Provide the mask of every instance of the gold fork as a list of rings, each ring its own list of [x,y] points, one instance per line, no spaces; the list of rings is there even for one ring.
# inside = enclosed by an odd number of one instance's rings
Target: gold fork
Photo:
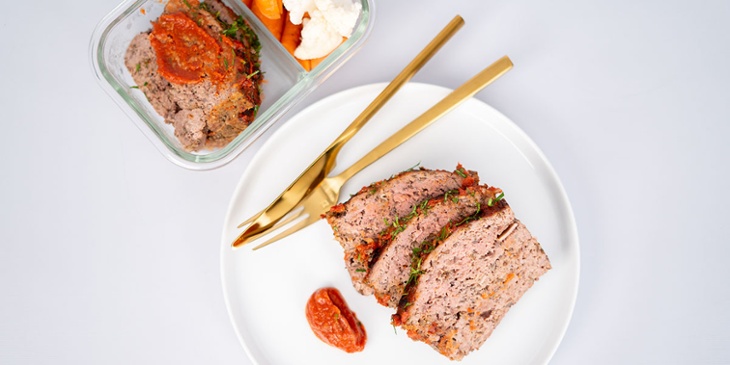
[[[317,221],[330,207],[338,202],[340,191],[343,185],[353,176],[418,133],[436,120],[491,83],[512,68],[513,64],[507,56],[504,56],[467,81],[425,112],[384,141],[363,157],[338,175],[324,178],[320,184],[294,208],[290,211],[289,215],[278,222],[269,230],[252,236],[250,240],[255,240],[264,236],[273,231],[299,219],[300,221],[254,248],[256,250],[284,238]]]
[[[276,224],[280,219],[286,215],[332,171],[336,163],[336,156],[344,144],[349,141],[374,114],[407,82],[412,78],[455,33],[464,23],[463,18],[457,14],[424,48],[353,121],[297,179],[278,197],[267,207],[240,224],[238,228],[248,226],[235,240],[232,245],[234,249],[252,240],[257,235],[265,232]]]

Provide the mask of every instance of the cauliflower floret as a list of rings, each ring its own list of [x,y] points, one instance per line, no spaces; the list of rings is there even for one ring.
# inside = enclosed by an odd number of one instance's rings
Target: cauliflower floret
[[[354,2],[350,0],[314,0],[317,9],[322,12],[328,23],[343,37],[348,37],[351,35],[353,28],[356,23],[362,7],[360,2]]]
[[[283,0],[283,4],[289,13],[289,19],[294,24],[303,24],[301,35],[301,42],[294,52],[295,57],[303,60],[320,58],[329,54],[346,38],[350,36],[360,14],[362,7],[361,3],[351,0]],[[304,14],[309,15],[307,19]]]
[[[302,24],[303,16],[304,18],[305,13],[310,13],[316,9],[315,2],[314,0],[283,0],[283,5],[289,12],[289,18],[292,23],[296,25]]]
[[[326,20],[322,12],[315,10],[310,13],[310,18],[303,20],[303,27],[301,33],[302,39],[300,45],[294,50],[294,56],[299,59],[305,60],[310,59],[314,59],[326,56],[336,48],[342,41],[342,37]]]

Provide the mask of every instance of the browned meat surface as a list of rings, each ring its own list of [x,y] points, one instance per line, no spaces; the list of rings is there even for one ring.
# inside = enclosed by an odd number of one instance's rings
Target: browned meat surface
[[[405,329],[412,339],[424,342],[451,359],[458,360],[483,344],[508,311],[534,283],[542,275],[551,268],[548,258],[536,240],[522,223],[514,218],[508,206],[504,203],[498,211],[464,225],[455,231],[422,260],[420,267],[421,273],[409,288],[408,295],[403,298],[393,319],[394,323]]]
[[[402,217],[408,215],[419,203],[444,194],[448,191],[476,184],[478,180],[477,174],[458,166],[456,171],[418,169],[406,171],[386,180],[380,181],[364,188],[345,203],[336,205],[326,213],[326,218],[333,230],[335,237],[344,249],[346,266],[356,289],[364,295],[372,294],[372,289],[363,283],[372,258],[378,248],[376,240],[380,233]]]
[[[386,231],[385,243],[380,243],[383,248],[371,267],[366,278],[366,283],[373,288],[374,294],[380,304],[391,307],[396,307],[402,295],[410,274],[410,269],[414,253],[419,251],[424,242],[438,237],[446,226],[464,223],[488,207],[490,199],[494,200],[500,191],[495,188],[491,188],[482,185],[447,193],[443,196],[430,201],[420,210],[418,215],[403,223],[397,228]]]
[[[166,13],[183,12],[189,15],[206,32],[215,39],[230,36],[232,50],[240,61],[229,67],[237,67],[239,76],[227,78],[224,84],[213,82],[206,77],[199,83],[181,83],[171,82],[161,75],[158,68],[158,58],[150,39],[150,32],[141,33],[132,40],[125,56],[125,64],[138,88],[144,93],[152,106],[164,119],[166,123],[173,125],[177,137],[185,150],[196,151],[206,148],[216,148],[224,146],[237,136],[253,121],[258,106],[261,102],[259,87],[262,77],[258,69],[258,42],[252,32],[247,32],[241,21],[237,21],[234,13],[218,0],[208,0],[203,5],[193,0],[184,2],[177,0],[171,0],[166,7]]]
[[[337,239],[344,249],[346,265],[354,286],[363,295],[374,294],[380,304],[397,308],[392,317],[393,324],[402,327],[412,339],[424,342],[452,360],[459,360],[482,345],[509,310],[538,279],[552,267],[539,243],[515,216],[500,188],[478,185],[478,175],[459,166],[454,172],[422,169],[405,172],[363,188],[346,202],[332,207],[325,215]]]

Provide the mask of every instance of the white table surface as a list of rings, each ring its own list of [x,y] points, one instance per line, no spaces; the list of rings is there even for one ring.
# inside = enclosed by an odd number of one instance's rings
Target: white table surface
[[[552,364],[730,364],[730,245],[725,235],[730,203],[730,172],[730,1],[568,1],[377,1],[376,26],[363,49],[293,112],[328,95],[363,84],[387,81],[455,14],[463,14],[467,25],[414,80],[453,88],[500,55],[509,54],[516,68],[476,97],[497,108],[525,130],[543,150],[561,178],[573,205],[581,241],[581,282],[573,319]],[[221,287],[219,249],[223,218],[236,183],[262,141],[224,167],[206,172],[190,172],[167,161],[97,84],[89,62],[89,40],[95,24],[117,4],[117,0],[75,2],[51,1],[5,3],[0,18],[0,118],[7,129],[0,148],[0,364],[250,364],[228,319]]]

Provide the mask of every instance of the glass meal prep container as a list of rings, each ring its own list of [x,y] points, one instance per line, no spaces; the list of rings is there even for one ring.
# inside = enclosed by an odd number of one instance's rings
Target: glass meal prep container
[[[219,167],[231,161],[242,152],[270,127],[279,120],[293,107],[344,64],[363,44],[372,29],[374,15],[373,0],[361,0],[362,10],[350,37],[345,41],[311,71],[306,71],[299,63],[266,28],[260,20],[239,0],[221,0],[224,4],[243,17],[257,35],[261,44],[260,59],[260,68],[264,75],[262,86],[262,103],[253,122],[239,135],[224,147],[212,150],[205,149],[194,152],[186,151],[175,135],[172,125],[165,123],[164,118],[157,113],[142,92],[136,88],[134,80],[124,64],[125,53],[130,42],[137,34],[151,29],[152,23],[163,13],[167,0],[128,0],[118,6],[101,20],[93,32],[90,47],[93,69],[102,87],[127,114],[152,143],[172,162],[187,169],[204,170]]]

